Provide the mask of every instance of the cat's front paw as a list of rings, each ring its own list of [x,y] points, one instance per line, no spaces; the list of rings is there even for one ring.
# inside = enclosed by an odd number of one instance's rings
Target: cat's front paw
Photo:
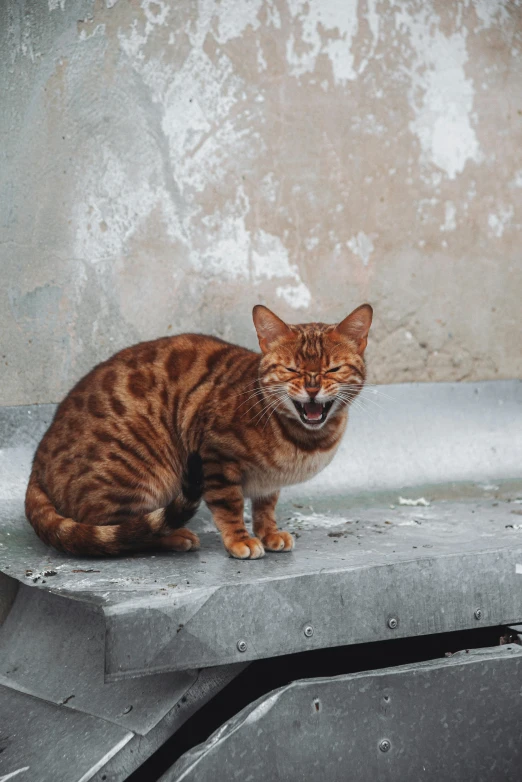
[[[240,559],[257,559],[261,558],[265,555],[265,551],[261,541],[257,538],[247,538],[247,539],[229,544],[227,548],[228,553],[233,557]]]
[[[291,551],[295,544],[293,536],[289,533],[285,531],[281,531],[267,533],[262,539],[262,542],[266,550],[277,552],[282,551]]]

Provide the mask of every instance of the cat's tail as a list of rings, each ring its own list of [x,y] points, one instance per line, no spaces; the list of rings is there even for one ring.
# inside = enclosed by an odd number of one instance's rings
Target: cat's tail
[[[25,510],[27,518],[40,538],[47,544],[67,553],[79,555],[105,555],[118,553],[122,547],[119,537],[120,525],[94,525],[79,523],[70,518],[60,515],[43,489],[33,471],[31,475],[25,498]]]
[[[179,551],[186,551],[199,548],[199,539],[194,533],[182,527],[194,514],[199,503],[196,496],[184,498],[189,489],[195,494],[201,491],[197,482],[199,475],[193,464],[184,480],[182,495],[179,501],[171,503],[167,508],[162,508],[128,520],[121,524],[96,525],[77,522],[73,519],[62,516],[57,510],[41,485],[33,470],[25,497],[25,511],[28,519],[36,532],[43,542],[63,552],[79,556],[107,556],[135,550],[164,549]]]

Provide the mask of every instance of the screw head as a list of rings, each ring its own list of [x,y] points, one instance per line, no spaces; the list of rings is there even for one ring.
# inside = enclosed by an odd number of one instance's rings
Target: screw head
[[[237,648],[239,651],[240,652],[245,652],[247,649],[247,645],[246,641],[241,639],[237,643]]]
[[[382,739],[379,744],[379,747],[380,751],[384,753],[389,751],[391,747],[391,742],[387,739]]]
[[[304,635],[309,638],[313,636],[314,632],[313,626],[311,625],[306,625],[304,629]]]
[[[396,617],[392,617],[388,620],[387,624],[390,629],[395,629],[397,628],[399,623],[397,618]]]
[[[477,620],[480,620],[482,617],[482,611],[481,609],[477,609],[476,611],[475,609],[474,615]]]

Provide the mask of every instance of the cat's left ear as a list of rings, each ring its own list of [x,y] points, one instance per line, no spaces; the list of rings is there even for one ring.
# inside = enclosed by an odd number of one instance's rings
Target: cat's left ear
[[[357,352],[362,355],[367,345],[367,340],[370,327],[372,322],[373,310],[369,304],[363,304],[355,310],[336,326],[335,331],[353,340],[357,345]]]
[[[288,325],[266,307],[262,305],[256,305],[253,309],[253,320],[256,329],[261,350],[264,354],[268,352],[272,343],[277,339],[281,337],[290,335],[292,333]]]

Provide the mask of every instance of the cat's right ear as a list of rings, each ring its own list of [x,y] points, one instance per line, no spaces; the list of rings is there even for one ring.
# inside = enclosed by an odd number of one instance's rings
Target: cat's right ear
[[[275,340],[281,337],[290,335],[292,333],[290,328],[285,323],[266,307],[262,305],[256,305],[253,309],[253,319],[258,337],[260,348],[263,353],[267,353]]]

